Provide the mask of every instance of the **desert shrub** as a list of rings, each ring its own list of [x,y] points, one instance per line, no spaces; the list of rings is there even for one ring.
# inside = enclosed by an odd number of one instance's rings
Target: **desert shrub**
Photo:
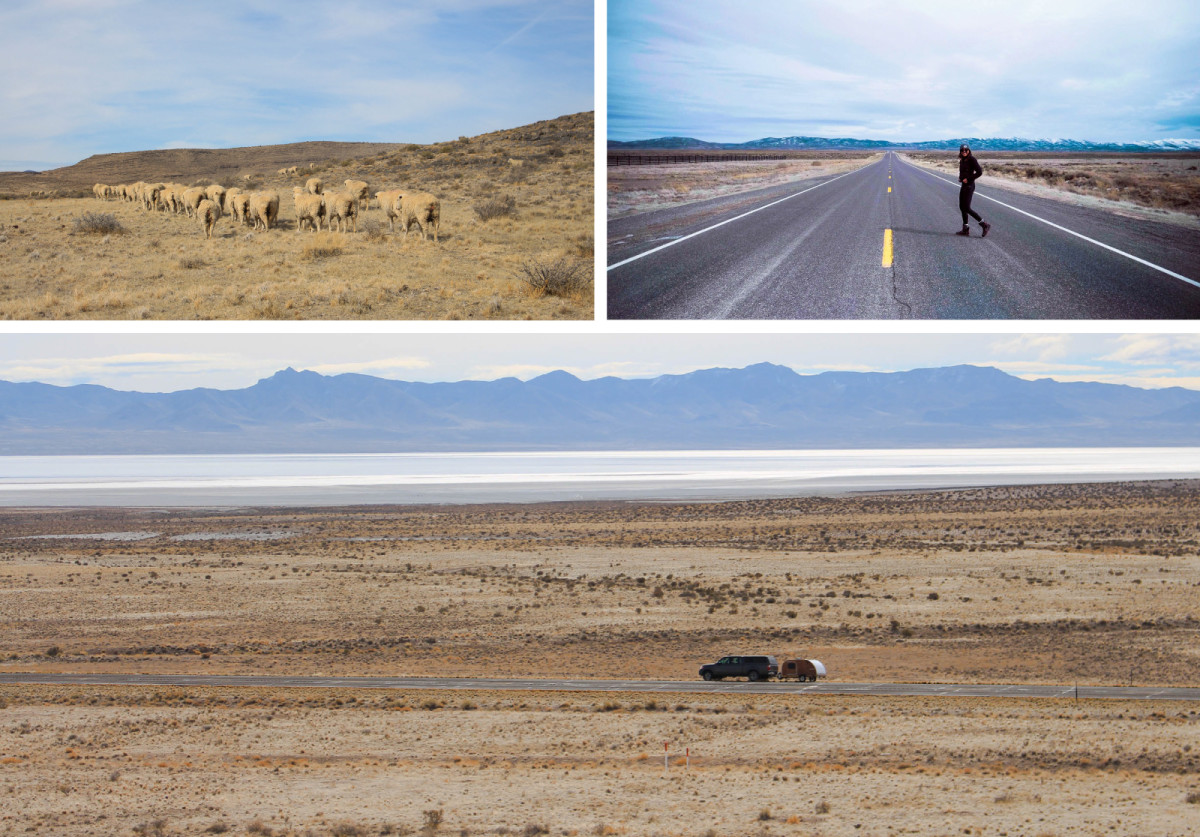
[[[765,808],[758,814],[758,821],[768,821],[772,819],[772,816],[770,810]]]
[[[53,658],[59,656],[62,652],[59,646],[55,645],[47,649],[45,653],[45,656]]]
[[[314,234],[302,250],[301,257],[307,260],[315,260],[337,256],[343,252],[345,245],[345,238],[343,234],[322,231]]]
[[[88,212],[74,220],[73,232],[79,234],[98,234],[102,235],[123,234],[127,232],[116,216],[110,213],[104,213]]]
[[[436,830],[443,822],[443,809],[431,809],[423,812],[424,822],[424,828],[431,830]]]
[[[524,261],[520,267],[520,276],[538,295],[567,296],[583,292],[587,287],[586,266],[584,262],[562,257],[552,262],[540,261]]]
[[[203,259],[196,257],[183,257],[178,262],[178,268],[186,270],[201,268],[207,266]]]
[[[1193,791],[1188,794],[1185,801],[1189,804],[1200,804],[1200,791]]]
[[[369,832],[366,828],[352,823],[341,823],[332,827],[331,832],[332,837],[367,837]]]
[[[521,834],[525,837],[536,837],[539,835],[549,834],[550,830],[547,826],[535,823],[531,823],[526,825]]]
[[[380,242],[385,240],[385,231],[382,223],[377,220],[372,218],[364,221],[360,226],[365,235],[367,241],[372,242]]]
[[[516,210],[516,202],[512,195],[505,195],[474,205],[473,210],[481,221],[487,221],[497,217],[505,217],[514,215]]]
[[[260,835],[263,837],[273,837],[275,832],[272,828],[268,826],[260,820],[256,820],[246,827],[249,834]]]
[[[815,812],[820,815],[828,814],[830,810],[829,804],[825,801],[821,801],[816,805]]]
[[[219,821],[209,826],[205,831],[205,833],[222,834],[229,831],[229,827],[224,821]]]
[[[587,235],[581,235],[575,242],[575,253],[579,258],[594,259],[594,236],[589,234]]]
[[[166,819],[159,819],[154,821],[133,826],[133,832],[140,837],[163,837],[166,833]]]

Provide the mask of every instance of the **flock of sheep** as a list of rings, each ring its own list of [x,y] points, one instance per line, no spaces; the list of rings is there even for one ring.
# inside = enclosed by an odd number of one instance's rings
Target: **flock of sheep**
[[[93,188],[94,195],[101,200],[122,199],[140,204],[144,209],[169,211],[198,219],[207,238],[212,238],[216,223],[223,214],[230,214],[235,222],[267,231],[277,220],[280,201],[279,193],[272,191],[244,191],[236,187],[227,189],[217,184],[206,187],[188,187],[178,184],[151,183],[140,182],[115,186],[96,184]],[[346,180],[344,188],[331,193],[325,192],[323,180],[312,176],[304,186],[293,188],[297,233],[307,225],[315,232],[324,226],[331,230],[345,231],[348,227],[356,233],[359,213],[370,208],[369,186],[365,181]],[[417,225],[423,239],[431,232],[436,243],[439,237],[440,217],[440,200],[430,193],[394,189],[377,192],[375,197],[388,220],[391,231],[395,233],[395,222],[399,220],[407,237],[413,223]]]

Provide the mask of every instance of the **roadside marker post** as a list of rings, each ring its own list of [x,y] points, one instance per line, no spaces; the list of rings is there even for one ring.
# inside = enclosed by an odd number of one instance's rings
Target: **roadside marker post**
[[[669,742],[664,742],[664,770],[665,772],[669,770],[668,756],[668,752]]]

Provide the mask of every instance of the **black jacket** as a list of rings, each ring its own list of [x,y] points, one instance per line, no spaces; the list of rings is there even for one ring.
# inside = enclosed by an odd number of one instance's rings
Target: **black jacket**
[[[965,180],[967,185],[973,185],[975,180],[982,175],[982,168],[971,152],[964,158],[960,158],[960,163],[959,178],[960,184]]]

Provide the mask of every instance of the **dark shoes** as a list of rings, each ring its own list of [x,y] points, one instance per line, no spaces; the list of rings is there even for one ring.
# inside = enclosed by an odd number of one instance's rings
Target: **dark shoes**
[[[969,227],[964,226],[961,230],[954,234],[960,236],[970,236]]]
[[[981,221],[980,224],[982,228],[982,237],[986,237],[991,227],[989,223]]]

